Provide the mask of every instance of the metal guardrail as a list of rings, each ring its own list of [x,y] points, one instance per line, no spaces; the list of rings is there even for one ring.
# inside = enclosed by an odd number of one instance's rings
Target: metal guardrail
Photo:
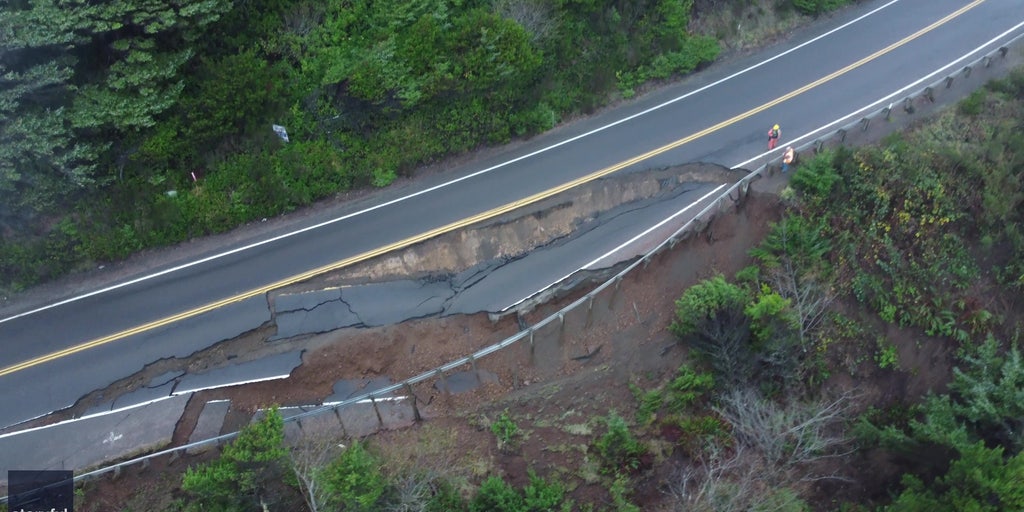
[[[734,184],[669,237],[625,268],[578,299],[542,320],[499,342],[479,350],[468,356],[458,359],[395,384],[345,400],[288,417],[283,421],[300,423],[305,419],[331,412],[338,414],[343,408],[369,400],[376,408],[376,400],[394,392],[404,390],[412,394],[411,386],[435,378],[444,379],[444,374],[468,364],[475,368],[476,361],[526,339],[533,346],[537,332],[556,321],[564,325],[566,315],[586,304],[588,317],[595,298],[607,289],[614,287],[612,293],[617,291],[624,277],[640,267],[646,268],[652,259],[663,251],[674,249],[677,244],[705,231],[718,213],[726,207],[741,204],[747,196],[752,183],[760,178],[773,176],[781,160],[780,156],[768,156],[762,165]],[[923,101],[922,107],[936,104],[936,97],[940,98],[958,82],[970,78],[970,83],[979,86],[991,78],[992,73],[973,73],[973,68],[989,69],[999,58],[1005,63],[1009,48],[1024,41],[1023,33],[971,62],[954,73],[948,74],[906,96],[907,89],[918,87],[931,77],[943,73],[944,68],[905,88],[836,122],[811,133],[825,133],[794,148],[798,155],[821,152],[828,145],[842,145],[858,138],[879,135],[868,131],[878,130],[878,125],[872,126],[873,121],[880,118],[889,122],[900,116],[908,117],[929,109],[915,106]],[[151,459],[166,456],[176,459],[188,450],[215,445],[235,438],[239,431],[158,451],[76,475],[74,481],[79,482],[111,473],[117,477],[125,468],[136,465],[147,467]],[[838,123],[859,116],[859,118],[829,132],[825,130]],[[946,67],[953,66],[968,58],[969,54]],[[897,99],[881,109],[876,105]],[[0,502],[7,502],[7,496],[0,498]],[[416,399],[413,395],[413,408]],[[896,109],[898,103],[902,108]]]

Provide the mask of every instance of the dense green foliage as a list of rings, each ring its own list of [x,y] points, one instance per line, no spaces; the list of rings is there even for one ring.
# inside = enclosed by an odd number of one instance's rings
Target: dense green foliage
[[[219,458],[207,464],[186,470],[181,488],[195,498],[189,501],[187,510],[236,511],[250,510],[266,499],[267,486],[281,477],[287,452],[283,446],[283,420],[277,409],[270,409],[261,420],[244,429],[233,442],[227,445]]]
[[[565,497],[565,488],[557,482],[549,482],[538,476],[530,469],[529,474],[529,482],[521,491],[516,489],[501,478],[493,476],[484,480],[473,499],[469,503],[469,512],[555,512],[572,510],[573,503]]]
[[[749,343],[750,322],[744,313],[744,309],[749,300],[749,294],[742,288],[725,281],[724,276],[717,276],[690,288],[676,302],[677,319],[671,326],[672,331],[680,336],[696,335],[695,346],[709,358],[721,382],[735,383],[739,379],[745,378],[753,368],[755,363],[751,354]]]
[[[1009,510],[1024,507],[1024,489],[1019,485],[1024,477],[1024,437],[1021,433],[1022,411],[1021,399],[1024,395],[1024,365],[1016,346],[1003,355],[1001,344],[991,337],[980,345],[966,347],[947,394],[930,396],[912,411],[913,415],[906,424],[891,424],[881,428],[866,423],[861,425],[866,443],[882,442],[893,450],[914,461],[914,473],[905,475],[903,481],[904,490],[886,510],[899,511],[928,510]],[[947,457],[935,457],[936,452]]]
[[[66,208],[60,201],[64,195],[94,190],[117,176],[127,149],[121,141],[155,126],[160,115],[176,106],[185,84],[181,70],[196,52],[195,44],[231,4],[222,0],[188,0],[171,4],[149,1],[127,2],[59,2],[51,0],[28,2],[5,0],[0,5],[0,136],[0,225],[9,225],[55,207]]]
[[[607,430],[595,443],[595,447],[602,460],[604,469],[610,473],[629,473],[638,470],[641,462],[640,458],[647,450],[630,430],[624,419],[612,410],[604,421]]]
[[[1015,510],[1024,506],[1020,484],[1024,467],[1021,401],[1024,397],[1024,367],[1018,346],[1020,330],[1013,305],[998,298],[1019,295],[1024,248],[1021,242],[1021,178],[1024,171],[1024,73],[1017,71],[965,99],[955,113],[948,113],[916,131],[888,139],[878,146],[821,155],[794,174],[793,185],[800,193],[796,213],[806,219],[815,219],[833,249],[820,255],[834,270],[828,282],[875,312],[882,321],[919,329],[927,336],[959,347],[956,366],[947,393],[930,396],[904,413],[876,414],[873,424],[860,424],[865,446],[882,446],[906,463],[907,472],[889,510]],[[886,368],[898,365],[893,345],[880,337],[875,361]]]
[[[779,281],[770,279],[777,263],[784,258],[786,267],[793,267],[792,261],[807,260],[810,248],[790,241],[783,246],[784,252],[777,254],[772,253],[772,240],[785,237],[780,234],[798,223],[784,222],[775,226],[761,247],[753,252],[763,255],[764,275],[755,270],[752,284],[736,284],[728,282],[720,275],[690,287],[676,303],[676,320],[670,328],[673,332],[690,343],[714,370],[714,381],[723,389],[757,385],[769,392],[811,385],[815,382],[813,371],[820,362],[814,346],[820,341],[806,336],[804,327],[815,327],[822,311],[813,311],[813,317],[804,322],[808,308],[824,308],[827,302],[813,294],[818,292],[811,280],[794,278],[794,288],[780,287],[777,291],[771,287]],[[810,299],[816,299],[815,304],[805,304]]]
[[[793,6],[799,11],[805,14],[816,15],[836,9],[849,2],[846,0],[792,0]]]
[[[960,107],[909,133],[892,136],[876,146],[825,152],[804,161],[792,177],[787,213],[751,253],[757,264],[738,273],[735,283],[719,275],[688,289],[679,300],[673,331],[701,353],[715,372],[716,394],[711,406],[728,424],[735,442],[760,451],[771,468],[786,467],[782,461],[802,461],[816,452],[798,448],[809,439],[828,440],[825,430],[810,429],[782,444],[772,441],[793,435],[787,426],[839,417],[807,400],[827,375],[846,366],[852,377],[862,371],[861,363],[874,360],[878,372],[902,371],[899,353],[907,348],[903,339],[890,339],[876,327],[879,321],[924,334],[922,342],[958,348],[957,364],[946,394],[930,395],[921,403],[886,413],[876,412],[858,428],[864,448],[886,450],[906,469],[902,480],[891,482],[894,499],[885,510],[1015,510],[1023,507],[1024,434],[1024,367],[1019,350],[1020,328],[1017,300],[1023,280],[1024,246],[1021,242],[1022,175],[1024,166],[1024,72],[1016,71],[968,98]],[[829,306],[836,297],[850,299],[841,310]],[[743,482],[743,473],[734,473],[734,482]],[[790,393],[775,394],[779,384]]]
[[[189,494],[189,499],[177,502],[178,508],[184,510],[240,511],[289,502],[293,507],[295,496],[280,483],[286,483],[299,492],[315,491],[317,509],[355,511],[400,510],[421,510],[438,512],[471,511],[544,512],[571,510],[574,503],[566,495],[565,486],[555,480],[546,480],[530,470],[528,483],[520,489],[495,476],[484,479],[468,504],[448,479],[413,473],[411,480],[383,472],[384,461],[365,441],[353,440],[347,445],[339,445],[340,453],[333,450],[336,443],[322,442],[305,447],[304,464],[295,474],[311,478],[303,484],[284,478],[289,465],[299,463],[289,451],[302,449],[284,447],[284,420],[276,408],[268,411],[260,421],[245,428],[234,441],[226,446],[218,458],[206,464],[186,470],[181,488]],[[401,489],[407,482],[417,482],[412,488]]]
[[[891,512],[942,511],[952,512],[968,510],[982,512],[995,512],[1024,509],[1024,486],[1020,486],[1024,478],[1024,454],[1018,454],[1009,458],[1005,457],[1002,448],[989,448],[980,442],[963,448],[944,475],[927,484],[917,477],[906,475],[903,480],[905,488],[891,505],[884,509]]]
[[[318,476],[329,495],[328,505],[333,508],[349,511],[372,511],[380,509],[380,504],[387,488],[387,481],[381,473],[378,459],[368,452],[363,443],[356,441],[349,446],[334,460],[327,465]]]
[[[499,442],[507,444],[512,442],[512,441],[519,431],[516,424],[509,415],[507,410],[504,410],[499,416],[491,425],[490,428],[491,432],[498,438]]]
[[[1021,184],[1024,155],[1024,137],[1021,133],[1024,105],[1018,99],[1024,92],[1024,73],[1017,71],[1005,80],[993,82],[983,96],[972,96],[968,103],[982,103],[988,115],[945,116],[923,129],[905,137],[893,137],[881,146],[822,155],[797,171],[792,185],[803,193],[806,216],[822,222],[822,231],[836,249],[827,258],[840,275],[838,286],[875,310],[887,322],[923,328],[929,335],[951,337],[962,342],[973,336],[984,335],[997,319],[982,303],[970,297],[981,275],[979,263],[969,248],[976,243],[989,251],[984,263],[991,265],[997,283],[1019,288],[1024,270],[1024,237],[1021,233]]]
[[[596,0],[541,2],[533,0],[462,0],[309,2],[294,0],[255,0],[236,5],[222,0],[192,0],[171,4],[112,1],[67,4],[8,1],[0,2],[0,198],[0,288],[16,290],[91,263],[120,259],[143,248],[171,244],[288,211],[352,187],[382,186],[422,165],[450,155],[550,129],[563,115],[590,110],[606,101],[616,87],[628,93],[644,81],[686,73],[715,58],[719,48],[715,40],[688,35],[691,0]],[[270,130],[272,122],[286,127],[290,141],[285,143]]]

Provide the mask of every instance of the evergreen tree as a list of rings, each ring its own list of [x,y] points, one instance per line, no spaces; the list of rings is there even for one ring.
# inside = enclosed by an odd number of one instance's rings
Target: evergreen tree
[[[154,126],[157,117],[175,104],[184,85],[179,71],[195,52],[194,45],[205,29],[231,6],[226,0],[180,0],[169,2],[157,0],[0,0],[0,161],[0,223],[25,220],[75,191],[83,191],[111,176],[98,171],[101,164],[118,156],[104,153],[109,147],[127,153],[112,143],[137,130]]]

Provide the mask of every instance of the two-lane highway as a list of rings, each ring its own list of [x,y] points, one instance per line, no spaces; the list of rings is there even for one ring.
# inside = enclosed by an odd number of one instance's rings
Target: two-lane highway
[[[614,172],[627,172],[700,160],[733,166],[763,152],[767,128],[776,122],[783,126],[782,142],[843,117],[931,73],[1008,31],[1019,31],[1024,15],[1020,0],[897,0],[868,2],[829,23],[808,30],[797,39],[735,63],[718,66],[698,78],[533,141],[516,150],[463,170],[461,179],[373,209],[349,212],[335,222],[132,284],[0,322],[0,428],[63,407],[89,391],[139,370],[145,364],[195,345],[219,341],[215,334],[181,327],[181,346],[177,346],[176,330],[203,311],[208,322],[233,321],[273,286],[315,268],[338,267],[495,214],[526,198],[542,197],[575,182]],[[670,92],[676,99],[662,104]]]

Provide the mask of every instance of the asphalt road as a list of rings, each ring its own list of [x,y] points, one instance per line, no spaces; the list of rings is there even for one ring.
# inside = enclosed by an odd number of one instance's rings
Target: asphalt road
[[[190,329],[168,321],[160,333],[144,332],[15,371],[15,365],[252,290],[314,268],[371,251],[549,189],[695,134],[701,136],[617,171],[627,172],[702,160],[732,166],[763,153],[767,128],[778,122],[782,127],[782,143],[826,125],[906,86],[1024,21],[1021,0],[899,0],[867,2],[835,19],[794,34],[787,42],[749,57],[718,66],[640,100],[558,130],[455,171],[455,176],[466,176],[566,140],[684,95],[784,52],[877,8],[875,13],[759,67],[640,116],[560,146],[422,194],[309,231],[151,279],[0,323],[0,427],[45,413],[111,381],[130,374],[159,357],[183,353],[254,326],[266,308],[259,297],[182,322],[202,325]],[[348,214],[452,179],[450,172],[401,189],[383,191],[339,214]],[[939,26],[930,26],[964,8]]]

